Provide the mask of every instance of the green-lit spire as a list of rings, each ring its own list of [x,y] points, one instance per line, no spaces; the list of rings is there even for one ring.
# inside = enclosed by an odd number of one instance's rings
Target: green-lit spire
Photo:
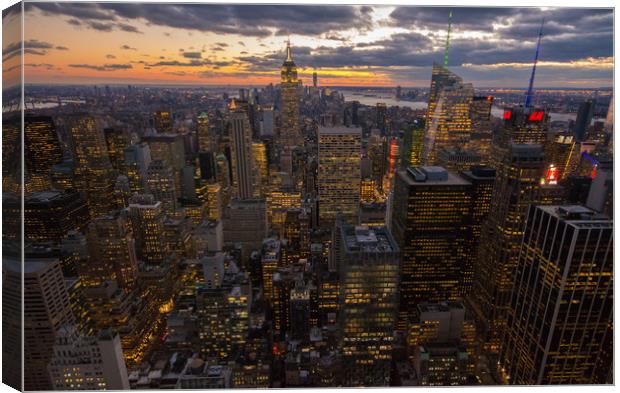
[[[449,20],[447,37],[445,46],[444,59],[444,67],[448,67],[448,58],[449,48],[451,29],[452,15],[452,11],[450,11],[449,16]]]

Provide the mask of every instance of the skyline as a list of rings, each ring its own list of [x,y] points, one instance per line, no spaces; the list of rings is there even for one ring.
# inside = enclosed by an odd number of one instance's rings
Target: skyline
[[[479,87],[525,87],[531,68],[540,20],[546,18],[537,75],[537,86],[588,88],[611,86],[613,76],[613,13],[612,9],[447,7],[392,6],[221,5],[203,4],[59,3],[27,3],[25,7],[25,83],[81,84],[155,84],[262,85],[279,82],[278,68],[285,56],[286,40],[290,37],[294,58],[304,85],[310,85],[312,72],[316,71],[322,86],[426,86],[433,62],[442,62],[445,44],[449,10],[453,11],[449,67]],[[11,43],[4,40],[5,61],[19,54],[6,50]]]

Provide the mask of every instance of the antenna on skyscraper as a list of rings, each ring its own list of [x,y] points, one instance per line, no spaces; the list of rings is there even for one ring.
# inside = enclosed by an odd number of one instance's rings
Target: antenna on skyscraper
[[[543,31],[544,19],[543,17],[540,28],[538,38],[533,66],[528,89],[525,98],[525,108],[530,108],[533,96],[533,86],[534,82],[537,63],[539,55],[540,48]]]
[[[444,58],[444,67],[448,67],[448,58],[449,48],[451,29],[452,15],[452,11],[450,11],[449,16],[449,20],[447,36],[445,47]]]

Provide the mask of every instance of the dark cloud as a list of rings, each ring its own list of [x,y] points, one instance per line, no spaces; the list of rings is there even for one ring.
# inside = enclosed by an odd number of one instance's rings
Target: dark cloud
[[[70,25],[81,26],[82,23],[77,19],[73,18],[68,20],[67,19],[67,23],[72,24]]]
[[[141,34],[143,32],[141,32],[135,27],[131,25],[123,23],[119,23],[118,22],[117,27],[123,31],[128,32],[137,33]]]
[[[121,49],[124,50],[131,50],[136,51],[137,49],[126,44],[125,44],[121,46]]]
[[[89,3],[83,4],[61,3],[27,3],[27,9],[38,9],[48,14],[65,15],[81,20],[112,22],[122,20],[140,18],[152,24],[185,29],[263,37],[271,36],[275,31],[279,34],[290,34],[313,35],[350,28],[367,29],[371,27],[370,7],[290,5],[217,5],[195,4],[142,4],[120,3]]]
[[[92,29],[104,32],[109,32],[113,31],[115,25],[112,23],[103,23],[95,21],[89,21],[86,25]]]
[[[183,57],[193,59],[200,59],[202,56],[201,52],[184,52],[182,55]]]
[[[69,64],[69,67],[75,68],[79,68],[90,69],[98,71],[111,71],[127,69],[131,69],[134,67],[130,64],[106,64],[102,65],[80,64]]]
[[[116,56],[111,54],[107,54],[106,57],[108,59],[115,59],[116,57]]]
[[[50,43],[34,39],[23,41],[24,54],[39,55],[43,56],[47,54],[47,50],[54,48],[54,45]],[[19,42],[15,42],[9,44],[3,48],[3,61],[13,58],[17,56],[21,55],[21,51],[22,47]]]
[[[235,61],[213,61],[205,59],[193,59],[186,62],[175,60],[168,60],[156,62],[157,63],[147,64],[151,67],[165,67],[169,66],[184,67],[201,67],[205,66],[218,67],[228,66],[234,64],[239,64]]]
[[[83,3],[44,3],[26,3],[25,6],[26,12],[34,8],[35,8],[40,10],[46,14],[71,16],[77,19],[113,20],[116,17],[99,4]]]
[[[58,50],[67,50],[70,49],[65,46],[56,46],[55,49]]]

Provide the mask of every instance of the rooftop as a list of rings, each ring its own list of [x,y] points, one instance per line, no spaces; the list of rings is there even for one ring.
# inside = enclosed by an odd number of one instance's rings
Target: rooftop
[[[447,171],[445,168],[436,166],[423,166],[421,167],[409,167],[405,170],[398,171],[398,176],[402,179],[406,181],[408,185],[435,185],[433,184],[442,185],[467,185],[471,183],[454,172]]]
[[[398,252],[398,246],[386,227],[376,227],[370,228],[366,226],[342,226],[342,234],[346,248],[348,252],[385,253],[394,252]]]
[[[319,127],[319,134],[328,135],[354,134],[360,135],[361,137],[362,132],[362,128],[350,127]]]

